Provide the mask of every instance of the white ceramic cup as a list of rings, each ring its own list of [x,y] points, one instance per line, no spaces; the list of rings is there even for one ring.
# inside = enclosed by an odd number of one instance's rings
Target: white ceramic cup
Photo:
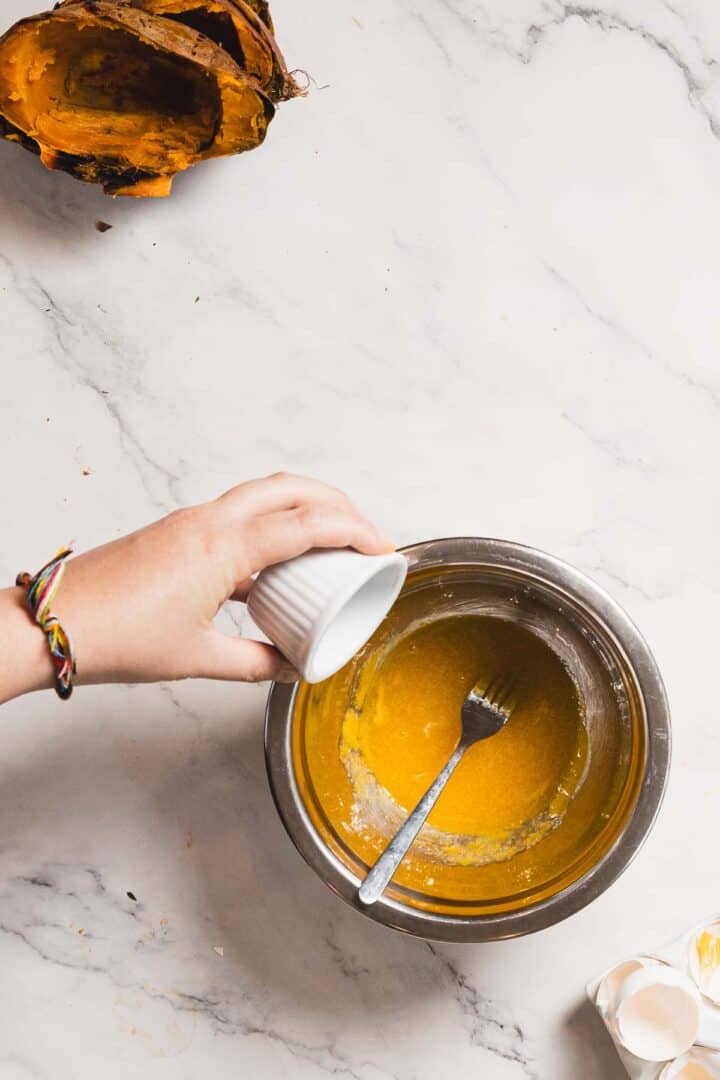
[[[668,965],[657,965],[636,970],[623,980],[617,991],[614,1006],[615,1028],[624,1047],[637,1057],[654,1062],[667,1061],[684,1055],[697,1039],[701,1028],[702,1004],[699,992],[690,978],[684,973]]]
[[[398,552],[377,556],[368,556],[347,549],[337,550],[314,550],[296,558],[267,568],[260,573],[248,596],[248,609],[255,623],[309,683],[318,683],[338,671],[365,644],[392,606],[404,583],[408,567],[406,557]]]

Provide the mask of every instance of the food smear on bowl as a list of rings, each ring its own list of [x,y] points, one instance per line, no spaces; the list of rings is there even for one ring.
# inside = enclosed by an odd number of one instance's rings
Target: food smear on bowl
[[[483,688],[497,679],[513,680],[510,720],[499,733],[471,747],[455,771],[414,845],[416,851],[446,864],[477,865],[508,860],[536,845],[561,823],[586,773],[587,741],[582,705],[576,685],[559,657],[540,637],[516,623],[478,615],[456,615],[413,626],[373,662],[361,670],[342,726],[340,753],[354,793],[350,827],[362,833],[371,825],[392,836],[449,759],[460,738],[462,701],[477,682]]]

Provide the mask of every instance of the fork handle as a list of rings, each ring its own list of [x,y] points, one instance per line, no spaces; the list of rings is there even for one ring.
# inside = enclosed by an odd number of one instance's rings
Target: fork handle
[[[372,868],[359,888],[358,897],[362,904],[368,906],[376,902],[382,895],[423,825],[465,751],[468,745],[461,742],[438,776],[395,835]]]

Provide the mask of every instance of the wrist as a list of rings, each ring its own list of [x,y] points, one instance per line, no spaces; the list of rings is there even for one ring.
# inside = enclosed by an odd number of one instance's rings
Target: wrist
[[[16,587],[0,590],[0,628],[2,632],[2,647],[0,651],[0,703],[33,691],[52,687],[54,683],[54,669],[45,634],[33,619],[28,607],[24,589]]]

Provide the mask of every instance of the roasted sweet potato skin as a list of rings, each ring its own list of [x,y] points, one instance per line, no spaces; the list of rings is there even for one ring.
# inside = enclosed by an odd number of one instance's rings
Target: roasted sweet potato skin
[[[19,21],[0,40],[0,135],[37,153],[47,168],[63,170],[83,181],[102,184],[108,194],[163,196],[169,194],[175,174],[204,159],[248,150],[262,143],[277,103],[299,92],[277,47],[262,0],[110,0],[66,0],[51,11]]]

